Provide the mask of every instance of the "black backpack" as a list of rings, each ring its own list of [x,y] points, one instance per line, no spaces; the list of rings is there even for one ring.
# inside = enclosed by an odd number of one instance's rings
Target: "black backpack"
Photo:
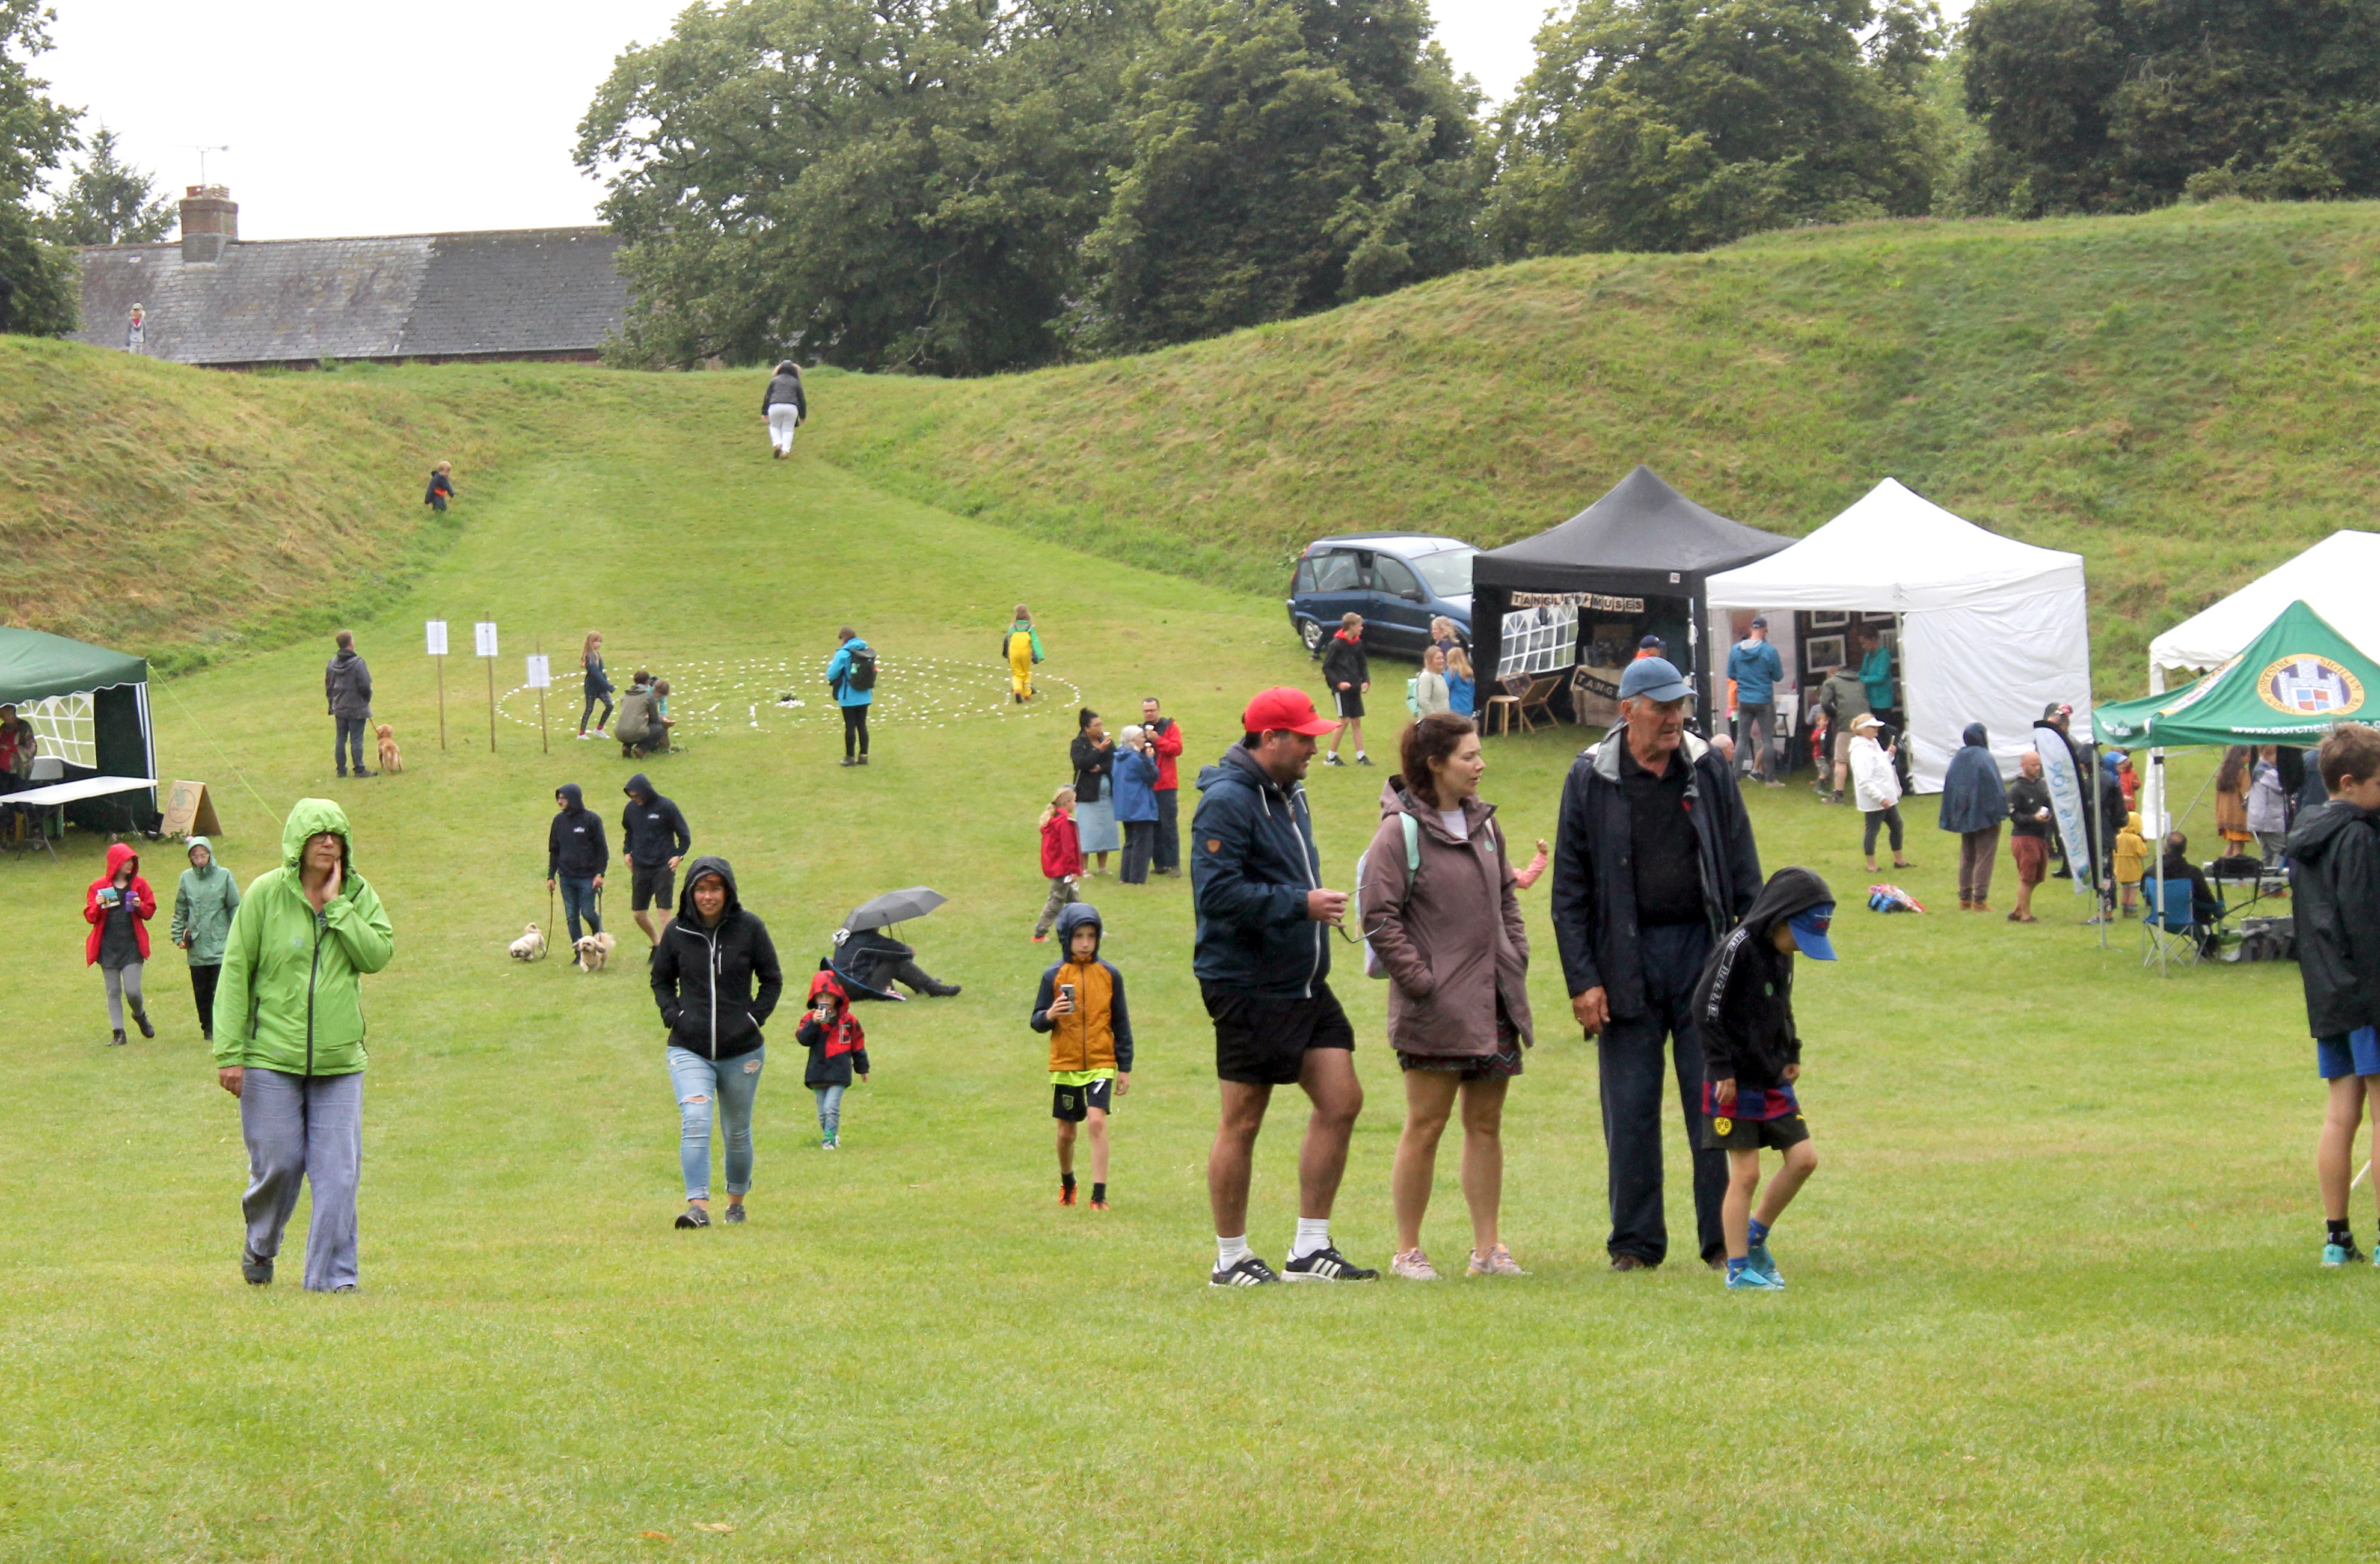
[[[849,647],[849,661],[844,682],[846,687],[855,692],[871,692],[875,685],[877,673],[877,655],[873,649],[859,646]]]

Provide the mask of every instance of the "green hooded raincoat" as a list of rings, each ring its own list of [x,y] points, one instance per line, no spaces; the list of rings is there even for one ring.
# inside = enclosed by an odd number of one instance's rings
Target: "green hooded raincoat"
[[[232,873],[212,859],[212,845],[204,836],[190,836],[185,852],[203,846],[210,850],[210,862],[207,869],[187,868],[178,879],[170,928],[170,941],[178,946],[188,940],[187,957],[190,966],[217,965],[223,962],[227,935],[241,895]]]
[[[219,1067],[258,1067],[308,1077],[359,1073],[366,1063],[359,976],[382,970],[394,955],[394,932],[375,891],[352,870],[351,827],[337,804],[319,799],[299,799],[284,827],[282,865],[253,880],[232,919],[215,1004],[214,1060]],[[304,895],[298,859],[309,838],[324,831],[337,833],[343,843],[341,892],[318,915]]]

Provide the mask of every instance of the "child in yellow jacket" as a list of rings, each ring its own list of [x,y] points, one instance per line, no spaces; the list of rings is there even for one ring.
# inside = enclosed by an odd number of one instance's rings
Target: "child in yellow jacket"
[[[2114,838],[2114,876],[2120,889],[2122,912],[2129,915],[2135,910],[2147,856],[2147,847],[2142,828],[2142,816],[2137,812],[2130,812],[2124,828]]]
[[[1074,1153],[1077,1124],[1087,1123],[1092,1162],[1092,1210],[1106,1210],[1109,1154],[1108,1119],[1115,1099],[1129,1091],[1133,1040],[1122,975],[1099,954],[1102,929],[1099,914],[1089,903],[1076,902],[1062,908],[1056,927],[1068,953],[1043,974],[1030,1020],[1033,1030],[1050,1035],[1049,1066],[1062,1206],[1077,1204]]]

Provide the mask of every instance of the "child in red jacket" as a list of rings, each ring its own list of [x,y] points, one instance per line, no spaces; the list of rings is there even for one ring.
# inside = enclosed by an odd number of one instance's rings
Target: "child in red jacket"
[[[146,1039],[156,1036],[142,1001],[141,976],[150,944],[147,925],[157,907],[153,891],[139,872],[139,855],[128,843],[117,843],[108,850],[106,874],[87,888],[85,918],[92,926],[86,942],[86,963],[103,969],[112,1029],[111,1047],[126,1044],[125,1008],[128,1000],[133,1019]]]
[[[804,1083],[813,1091],[821,1134],[821,1150],[839,1150],[840,1111],[844,1096],[855,1078],[865,1085],[870,1073],[864,1035],[845,992],[828,964],[822,961],[809,986],[808,1012],[796,1030],[796,1037],[808,1052]]]
[[[1077,795],[1073,785],[1060,786],[1039,821],[1042,873],[1051,881],[1049,895],[1033,932],[1033,942],[1044,942],[1062,910],[1078,899],[1076,889],[1083,867],[1076,828],[1072,812]]]

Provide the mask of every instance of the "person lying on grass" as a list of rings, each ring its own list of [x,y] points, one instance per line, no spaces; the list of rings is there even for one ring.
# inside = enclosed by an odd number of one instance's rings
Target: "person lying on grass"
[[[1730,1177],[1720,1212],[1726,1251],[1726,1285],[1731,1290],[1778,1290],[1786,1285],[1766,1244],[1766,1237],[1817,1164],[1795,1090],[1802,1049],[1791,1005],[1794,952],[1821,960],[1836,959],[1828,936],[1834,899],[1823,879],[1804,868],[1788,866],[1769,879],[1741,923],[1714,951],[1693,996],[1706,1062],[1701,1146],[1727,1152]],[[1755,1215],[1751,1206],[1760,1182],[1759,1153],[1764,1146],[1782,1152],[1783,1161]]]
[[[2372,811],[2380,808],[2380,730],[2342,722],[2323,741],[2316,757],[2328,801],[2301,816],[2284,847],[2290,866],[2299,962],[2319,1073],[2327,1085],[2327,1107],[2317,1146],[2317,1179],[2327,1227],[2321,1264],[2336,1267],[2362,1260],[2349,1220],[2353,1146],[2368,1099],[2380,1121],[2380,830],[2375,830]]]
[[[1099,955],[1102,931],[1099,915],[1090,903],[1076,902],[1062,908],[1056,927],[1068,954],[1043,973],[1029,1022],[1035,1031],[1050,1034],[1049,1067],[1061,1180],[1060,1205],[1070,1207],[1077,1204],[1074,1155],[1077,1125],[1087,1122],[1092,1165],[1091,1209],[1106,1211],[1110,1155],[1108,1120],[1115,1099],[1128,1092],[1133,1056],[1133,1037],[1121,973]]]

